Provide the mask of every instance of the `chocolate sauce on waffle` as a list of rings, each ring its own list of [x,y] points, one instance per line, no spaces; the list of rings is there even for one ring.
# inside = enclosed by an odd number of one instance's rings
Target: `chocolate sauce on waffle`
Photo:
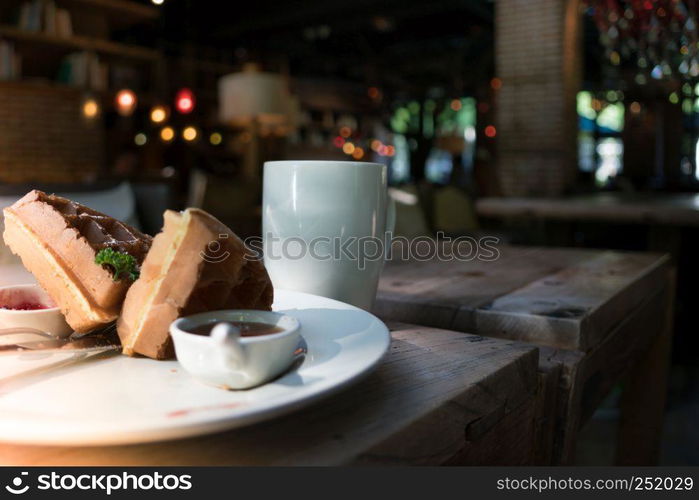
[[[69,226],[75,228],[87,241],[93,249],[97,252],[105,248],[109,248],[132,255],[140,264],[143,260],[151,245],[151,237],[142,233],[136,229],[102,213],[70,200],[58,196],[41,193],[38,199],[48,204],[61,214]]]

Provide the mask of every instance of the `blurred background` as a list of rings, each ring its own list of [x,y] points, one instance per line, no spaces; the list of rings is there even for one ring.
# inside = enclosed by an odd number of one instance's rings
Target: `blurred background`
[[[699,37],[695,0],[358,0],[218,2],[207,0],[4,0],[0,4],[0,205],[7,206],[32,187],[60,193],[155,233],[160,229],[164,208],[204,207],[244,237],[260,232],[261,164],[270,159],[338,159],[383,162],[389,166],[391,191],[399,206],[397,232],[407,236],[495,234],[511,244],[574,246],[669,252],[679,269],[673,373],[663,463],[699,463],[697,448],[684,446],[688,435],[698,439],[699,401],[694,279],[697,274],[699,211]],[[586,441],[580,444],[580,463],[601,463],[615,416],[614,396],[588,427]]]

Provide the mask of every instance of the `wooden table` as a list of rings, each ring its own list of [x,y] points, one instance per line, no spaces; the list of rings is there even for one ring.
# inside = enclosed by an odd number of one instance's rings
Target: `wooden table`
[[[537,352],[532,346],[448,331],[402,324],[391,324],[393,341],[389,353],[376,372],[351,388],[299,412],[265,423],[228,432],[176,441],[142,445],[99,447],[47,447],[0,444],[0,464],[5,465],[328,465],[351,464],[532,464],[537,430],[537,415],[542,411],[537,405]]]
[[[585,220],[624,223],[693,226],[699,226],[699,195],[691,193],[685,194],[639,193],[598,193],[588,195],[574,196],[563,198],[482,198],[475,203],[478,216],[495,218],[514,217],[533,217],[547,219],[576,221]]]
[[[570,249],[501,247],[499,257],[493,261],[471,260],[392,261],[386,268],[381,278],[375,313],[382,318],[527,342],[540,348],[540,404],[551,409],[550,438],[540,440],[538,456],[556,463],[570,463],[574,455],[577,432],[612,387],[621,380],[625,381],[617,461],[623,464],[653,463],[657,458],[665,397],[665,383],[672,326],[673,274],[666,255]],[[550,452],[545,448],[548,442],[554,443]]]
[[[536,349],[523,344],[431,328],[391,323],[393,341],[389,353],[377,371],[355,386],[300,412],[265,423],[225,433],[157,444],[102,447],[46,447],[0,444],[0,465],[261,465],[300,464],[324,465],[358,463],[387,464],[526,464],[536,462],[535,447],[543,409],[539,406]],[[0,266],[0,285],[33,282],[31,275],[11,260]],[[0,398],[3,385],[0,379]]]

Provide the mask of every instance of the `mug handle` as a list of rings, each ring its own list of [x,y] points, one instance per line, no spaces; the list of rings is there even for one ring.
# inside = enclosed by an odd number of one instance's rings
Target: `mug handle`
[[[237,327],[230,323],[222,322],[215,325],[210,335],[214,342],[221,346],[225,356],[225,364],[228,369],[239,369],[247,361],[247,352],[245,347],[240,341],[241,332]]]

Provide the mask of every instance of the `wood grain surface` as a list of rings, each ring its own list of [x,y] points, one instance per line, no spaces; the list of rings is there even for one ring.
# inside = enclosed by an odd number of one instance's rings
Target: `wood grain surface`
[[[635,193],[631,194],[613,193],[595,193],[597,194],[562,198],[482,198],[476,202],[476,209],[479,216],[496,218],[511,217],[529,217],[560,220],[581,221],[603,221],[613,223],[651,224],[683,226],[699,226],[699,197],[691,193],[667,194],[654,194]]]
[[[527,342],[540,348],[538,390],[533,416],[535,439],[533,464],[573,463],[578,432],[613,386],[627,377],[618,454],[620,463],[651,464],[656,456],[664,403],[664,397],[674,282],[668,256],[659,254],[611,251],[501,246],[499,258],[492,261],[463,261],[434,258],[424,261],[393,261],[387,267],[381,280],[375,312],[381,317],[475,333],[480,335]],[[637,442],[643,434],[643,446]]]
[[[391,351],[375,373],[353,387],[302,411],[265,423],[224,433],[163,443],[105,447],[47,447],[0,444],[0,462],[5,465],[329,465],[356,463],[407,464],[439,464],[454,460],[460,463],[524,463],[531,457],[531,427],[537,389],[537,349],[525,345],[455,332],[401,324],[393,324]],[[521,443],[502,454],[494,453],[496,439],[501,449],[508,446],[501,439],[503,435],[518,436]]]
[[[497,260],[445,260],[434,258],[427,261],[392,261],[386,268],[381,278],[374,312],[380,317],[424,325],[523,341],[559,348],[587,351],[602,340],[603,335],[620,321],[657,287],[668,267],[669,258],[658,254],[548,248],[502,246]]]

